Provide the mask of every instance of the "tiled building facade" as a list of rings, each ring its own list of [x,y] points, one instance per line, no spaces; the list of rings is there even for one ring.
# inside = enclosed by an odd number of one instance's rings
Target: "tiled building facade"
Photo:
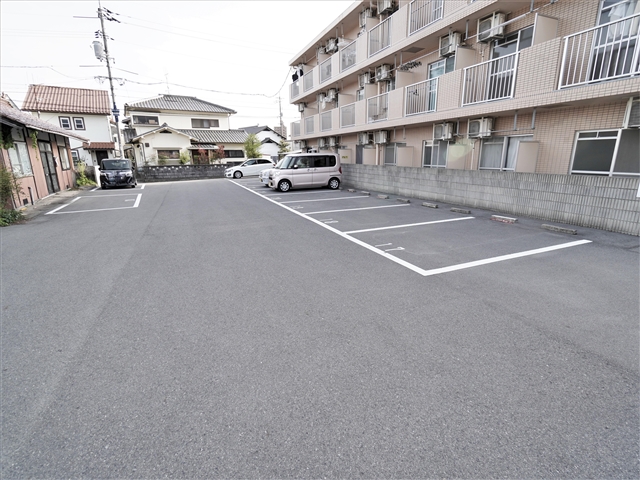
[[[289,63],[296,73],[290,89],[290,102],[299,106],[301,120],[291,124],[291,138],[299,149],[330,149],[341,153],[344,163],[383,166],[495,171],[499,174],[518,173],[640,177],[640,36],[640,0],[366,0],[355,3],[323,31]]]

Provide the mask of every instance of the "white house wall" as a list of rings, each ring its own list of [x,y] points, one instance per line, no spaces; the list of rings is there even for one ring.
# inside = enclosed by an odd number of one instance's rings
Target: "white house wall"
[[[203,128],[197,130],[230,130],[229,116],[226,114],[200,113],[160,113],[137,111],[132,110],[128,112],[131,119],[131,126],[135,128],[138,134],[142,134],[149,131],[156,129],[165,123],[175,129],[193,129],[190,119],[217,119],[219,122],[219,127],[211,128]],[[141,125],[133,123],[133,117],[138,115],[145,116],[157,116],[159,121],[158,125]]]

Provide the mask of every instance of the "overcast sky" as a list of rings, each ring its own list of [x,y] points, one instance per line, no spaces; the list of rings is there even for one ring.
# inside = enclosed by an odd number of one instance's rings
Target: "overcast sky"
[[[300,118],[297,109],[289,104],[289,86],[292,80],[288,62],[332,21],[352,4],[352,0],[228,1],[106,1],[101,5],[114,12],[121,23],[105,22],[110,56],[115,60],[113,76],[123,80],[115,83],[117,107],[123,112],[124,103],[130,103],[165,93],[194,96],[238,111],[231,118],[231,129],[260,124],[274,127],[279,124],[278,95],[282,100],[283,121],[290,131],[290,123]],[[1,50],[0,89],[21,107],[29,84],[39,84],[109,90],[109,82],[99,83],[95,76],[107,76],[106,64],[96,60],[91,45],[100,26],[97,16],[98,1],[15,1],[1,0],[0,5],[1,33]]]

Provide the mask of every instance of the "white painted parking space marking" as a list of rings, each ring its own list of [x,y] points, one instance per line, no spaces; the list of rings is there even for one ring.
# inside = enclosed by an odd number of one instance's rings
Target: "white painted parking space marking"
[[[131,209],[138,208],[142,195],[142,194],[115,194],[111,195],[96,195],[89,197],[85,197],[79,196],[75,198],[70,202],[55,209],[51,211],[46,213],[45,215],[57,214],[65,214],[82,213],[104,211],[127,209]],[[136,195],[136,197],[134,205],[125,207],[118,207],[98,209],[82,210],[69,211],[63,212],[59,211],[63,209],[74,203],[82,198],[110,197],[123,196],[130,196],[132,195]],[[133,200],[124,200],[127,201],[134,201]]]
[[[457,221],[466,220],[476,218],[474,217],[462,217],[458,218],[448,219],[443,220],[424,222],[410,224],[391,226],[374,228],[366,229],[351,231],[343,232],[346,234],[351,234],[367,232],[386,230],[402,228],[410,227],[427,225],[452,222]]]
[[[389,246],[393,244],[391,243],[387,243],[385,244],[375,245],[375,247]]]
[[[346,209],[330,210],[314,212],[309,212],[305,214],[309,215],[326,213],[345,212],[350,211],[367,210],[384,208],[406,207],[411,206],[408,204],[403,204],[399,205],[390,205],[371,207],[354,208]]]
[[[96,187],[90,190],[90,192],[96,192],[94,191],[98,190],[98,188],[96,185]]]
[[[397,248],[390,249],[386,249],[385,252],[394,251],[402,251],[406,249],[402,247],[395,247]]]
[[[145,188],[146,184],[142,184],[140,187],[141,191],[142,190]]]
[[[295,210],[305,209],[303,208],[305,207],[300,206],[292,206],[291,208]]]
[[[323,223],[327,224],[331,224],[338,223],[340,222],[333,220],[331,221],[326,221]]]
[[[349,197],[341,197],[327,198],[315,200],[304,200],[294,201],[280,202],[281,204],[298,203],[316,202],[323,201],[344,200],[356,198],[369,198],[369,196],[351,196]]]
[[[577,246],[592,243],[590,240],[581,240],[543,248],[476,261],[436,269],[426,270],[419,267],[379,249],[309,216],[255,192],[236,182],[232,182],[240,187],[273,203],[332,232],[341,237],[412,271],[426,277],[468,268],[514,259]]]
[[[295,195],[314,194],[326,194],[333,193],[333,191],[319,190],[315,190],[317,191],[311,191],[291,192],[287,192],[287,196]],[[283,194],[276,194],[263,195],[267,197],[279,196]]]

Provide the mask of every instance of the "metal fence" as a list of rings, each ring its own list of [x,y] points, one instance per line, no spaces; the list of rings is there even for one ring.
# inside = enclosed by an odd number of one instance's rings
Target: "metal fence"
[[[372,56],[391,45],[391,37],[390,33],[391,29],[391,21],[392,17],[391,16],[369,31],[369,56]]]
[[[355,125],[355,109],[357,104],[353,103],[340,107],[340,126],[341,128],[353,126]]]
[[[322,83],[332,78],[332,59],[330,58],[321,63],[320,66],[320,83]]]
[[[355,40],[340,51],[340,66],[341,72],[355,65],[356,61],[356,50],[357,45]]]
[[[405,87],[405,116],[431,112],[436,111],[437,94],[438,78],[434,78]]]
[[[330,131],[332,128],[332,111],[327,111],[329,112],[325,112],[320,115],[320,125],[321,131]]]
[[[388,109],[388,93],[383,94],[367,99],[367,123],[371,123],[387,119]]]
[[[300,89],[299,80],[297,80],[292,83],[290,89],[291,87],[290,94],[292,99],[297,97],[300,93]]]
[[[409,35],[414,33],[442,18],[443,18],[444,4],[444,0],[412,0],[410,4],[409,21]]]
[[[306,117],[304,120],[304,125],[305,129],[304,134],[309,134],[314,133],[314,117],[312,116],[310,117]]]
[[[303,87],[305,92],[313,88],[314,85],[313,80],[313,76],[312,71],[308,71],[306,75],[303,76]]]
[[[300,122],[298,121],[299,122],[294,122],[291,124],[292,130],[292,136],[295,137],[300,136]]]
[[[514,53],[469,67],[464,69],[463,93],[462,106],[467,105],[509,98],[513,97],[515,89],[517,65],[518,64],[519,52]]]

